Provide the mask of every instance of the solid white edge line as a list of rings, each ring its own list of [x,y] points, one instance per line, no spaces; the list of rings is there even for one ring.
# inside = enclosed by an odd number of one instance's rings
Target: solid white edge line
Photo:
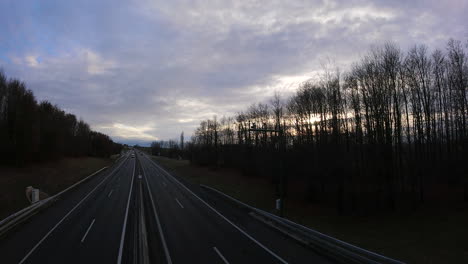
[[[112,194],[113,192],[113,188],[108,195],[109,198]]]
[[[141,165],[143,172],[143,176],[145,180],[147,189],[151,202],[156,221],[157,223],[158,229],[165,253],[166,256],[166,260],[168,264],[172,264],[172,261],[169,252],[164,235],[163,234],[162,226],[161,225],[158,214],[157,215],[156,207],[154,202],[153,197],[149,188],[149,184],[146,176],[146,172],[143,165],[142,167]]]
[[[28,253],[19,263],[20,264],[24,263],[27,259],[36,249],[59,225],[84,201],[105,181],[112,175],[114,174],[116,170],[120,168],[125,162],[125,160],[104,179],[92,190],[77,204],[48,232]]]
[[[95,219],[93,219],[90,225],[84,235],[82,239],[81,238],[81,243],[83,243],[85,239],[93,225],[95,221]]]
[[[213,247],[214,250],[224,262],[226,264],[230,264],[227,260],[216,247]]]
[[[52,197],[60,197],[61,195],[74,188],[83,182],[84,182],[93,176],[97,174],[106,168],[108,168],[108,166],[106,166],[83,179],[76,183],[63,190]]]
[[[125,235],[126,227],[128,216],[129,209],[133,187],[134,178],[135,174],[136,164],[136,159],[134,159],[134,168],[131,182],[129,195],[128,197],[126,209],[122,231],[119,249],[118,258],[117,263],[120,264],[122,261],[123,248],[124,244]]]
[[[152,160],[150,158],[146,157],[146,158],[150,160],[152,164],[153,164],[167,175],[176,182],[193,195],[209,208],[218,215],[247,237],[252,241],[269,253],[276,258],[276,259],[285,264],[289,264],[287,262],[276,254],[254,238],[232,222],[202,199],[193,192],[187,187],[183,184],[181,182]]]
[[[184,208],[184,207],[176,197],[175,199],[176,201],[183,210]]]

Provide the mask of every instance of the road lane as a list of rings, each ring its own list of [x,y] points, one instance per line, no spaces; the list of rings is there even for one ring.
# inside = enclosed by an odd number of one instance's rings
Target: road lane
[[[120,235],[124,219],[125,207],[127,199],[132,172],[134,160],[130,159],[109,179],[97,191],[93,193],[74,211],[52,233],[34,252],[30,255],[25,263],[33,263],[39,260],[44,263],[82,263],[92,260],[102,263],[115,263],[117,259]],[[96,219],[92,232],[87,237],[87,243],[81,245],[80,238],[85,232],[92,219]],[[106,195],[116,184],[115,178],[116,174],[120,176],[124,182],[116,191],[115,195],[110,198]]]
[[[147,159],[141,158],[143,169],[149,183],[153,197],[155,197],[157,210],[161,218],[161,224],[166,232],[168,247],[174,263],[186,263],[190,262],[199,263],[223,263],[223,261],[212,247],[222,249],[224,257],[234,263],[287,263],[279,257],[272,254],[247,237],[224,219],[215,214],[205,205],[198,200],[190,193],[179,186],[172,180],[166,177],[152,166]],[[178,204],[173,201],[175,196],[184,207],[183,211]],[[164,179],[168,187],[163,187],[162,180]]]
[[[135,260],[156,263],[331,263],[328,260],[259,222],[244,212],[202,191],[198,186],[180,182],[145,156],[135,155],[117,163],[101,175],[97,175],[88,182],[71,191],[66,197],[32,219],[12,235],[0,241],[1,263],[19,263],[23,258],[25,263],[133,263]]]
[[[146,212],[148,212],[146,218],[148,225],[148,234],[153,234],[148,236],[148,242],[150,249],[150,258],[154,261],[159,263],[163,263],[172,264],[172,259],[170,254],[168,248],[164,232],[162,228],[160,219],[159,214],[156,208],[156,204],[154,199],[143,167],[141,167],[143,172],[143,183],[141,183],[147,187],[143,188],[143,192],[145,192],[147,197],[149,197],[149,202],[146,198]],[[158,239],[156,234],[160,235]],[[159,250],[161,253],[157,254]]]
[[[275,263],[280,261],[269,254],[263,255],[259,252],[266,253],[265,248],[289,263],[333,263],[332,261],[276,231],[251,217],[246,212],[204,192],[198,186],[184,181],[184,188],[174,179],[184,180],[177,177],[170,176],[167,172],[158,166],[145,155],[141,158],[148,169],[148,176],[152,181],[151,185],[159,194],[158,205],[161,204],[161,215],[171,215],[162,218],[163,225],[181,225],[169,229],[179,228],[193,243],[204,244],[202,249],[193,250],[192,254],[196,255],[198,250],[202,250],[200,254],[206,255],[209,242],[213,244],[209,249],[213,252],[213,247],[217,248],[230,263]],[[223,216],[240,228],[241,231],[235,230],[225,223],[217,225],[217,220],[223,220],[194,197],[196,195],[206,202]],[[176,195],[189,213],[183,213],[175,204],[175,209],[168,207],[169,199]],[[186,254],[178,249],[176,238],[172,240],[172,235],[168,235],[169,247],[172,253],[174,247],[177,254]],[[241,232],[246,233],[265,247],[263,248],[257,244],[246,241],[245,236],[238,237]],[[191,237],[192,229],[199,237],[204,236],[203,242]],[[218,259],[215,263],[221,263],[219,257],[215,254]],[[185,247],[190,247],[188,243],[184,243]],[[165,188],[163,183],[168,183]],[[252,248],[256,253],[251,253]],[[192,228],[186,228],[191,224]],[[186,191],[187,186],[190,191]],[[199,229],[203,232],[198,233]]]
[[[120,176],[122,181],[129,181],[131,175],[130,171],[135,159],[123,159],[101,175],[97,175],[87,182],[66,194],[62,199],[46,210],[35,216],[28,222],[22,226],[14,233],[0,241],[0,254],[2,258],[2,263],[18,263],[22,260],[26,263],[80,263],[87,262],[91,259],[98,259],[105,263],[116,263],[118,246],[112,245],[112,237],[115,229],[121,230],[122,226],[120,222],[123,221],[123,212],[126,207],[120,205],[126,201],[125,193],[128,193],[128,184],[120,185],[117,180]],[[81,243],[83,236],[94,218],[93,227],[86,236],[86,243]],[[108,197],[108,193],[113,189],[113,196]],[[101,186],[97,187],[101,182]]]

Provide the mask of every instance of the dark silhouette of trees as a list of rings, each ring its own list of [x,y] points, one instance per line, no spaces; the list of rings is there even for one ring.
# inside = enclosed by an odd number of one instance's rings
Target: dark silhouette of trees
[[[184,150],[183,149],[185,148],[184,143],[185,143],[184,140],[184,132],[181,132],[180,137],[180,149]]]
[[[8,80],[2,71],[0,73],[0,163],[18,166],[22,166],[31,161],[41,161],[57,159],[66,156],[92,156],[107,157],[112,154],[120,152],[122,146],[112,141],[108,136],[90,130],[89,125],[82,120],[78,121],[74,115],[65,112],[56,106],[46,101],[38,103],[32,92],[26,88],[24,83],[14,79]]]
[[[340,212],[366,212],[385,209],[411,209],[432,199],[448,200],[452,197],[468,200],[468,155],[467,112],[468,66],[466,49],[460,41],[450,40],[445,51],[437,50],[431,53],[424,45],[415,46],[405,53],[393,42],[374,48],[353,65],[348,72],[342,73],[337,69],[326,67],[319,81],[304,82],[292,97],[283,100],[277,95],[267,104],[255,104],[233,117],[224,117],[219,121],[215,118],[202,121],[196,130],[188,149],[193,164],[233,167],[241,169],[246,175],[271,178],[273,183],[278,180],[278,144],[284,139],[286,149],[281,158],[287,178],[307,183],[307,196],[310,201],[335,204]],[[258,128],[265,128],[264,131],[252,131],[253,124]],[[284,131],[282,135],[268,130]],[[448,185],[448,191],[438,196],[444,189]]]
[[[183,153],[182,148],[181,149],[182,144],[180,144],[176,141],[175,140],[171,140],[165,141],[161,140],[159,141],[153,141],[150,146],[151,152],[152,155],[161,156],[165,156],[171,158],[177,158],[182,157]],[[181,141],[183,138],[183,132],[181,135]]]

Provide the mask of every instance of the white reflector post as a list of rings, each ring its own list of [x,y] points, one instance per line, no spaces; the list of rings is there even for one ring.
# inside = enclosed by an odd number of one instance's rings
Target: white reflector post
[[[276,210],[281,210],[281,199],[276,199]]]
[[[32,203],[38,202],[39,200],[39,189],[33,189],[32,192]]]

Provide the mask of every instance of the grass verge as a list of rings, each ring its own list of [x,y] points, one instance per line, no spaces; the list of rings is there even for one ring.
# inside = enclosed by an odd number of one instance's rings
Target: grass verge
[[[422,207],[410,214],[384,213],[368,216],[339,216],[334,209],[308,203],[307,204],[301,196],[291,193],[285,205],[285,210],[287,218],[326,234],[372,251],[409,263],[468,263],[468,212],[466,204],[460,204],[442,208]],[[164,167],[177,175],[197,184],[204,184],[210,186],[253,206],[272,212],[274,208],[275,195],[273,185],[265,179],[243,177],[240,172],[229,169],[213,169],[205,167],[191,166],[187,160],[175,160],[162,157],[152,157]]]
[[[49,195],[53,195],[68,187],[101,168],[109,165],[113,160],[107,159],[88,157],[82,158],[65,158],[58,161],[33,164],[25,168],[0,167],[0,220],[15,212],[25,207],[30,205],[25,194],[25,190],[27,186],[32,186],[41,190]]]

